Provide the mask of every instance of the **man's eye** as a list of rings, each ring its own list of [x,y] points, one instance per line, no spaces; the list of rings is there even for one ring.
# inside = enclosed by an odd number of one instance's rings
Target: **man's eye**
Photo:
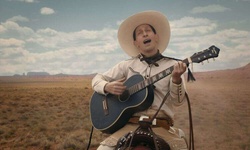
[[[142,34],[142,31],[138,31],[140,32],[137,32],[137,36],[138,35]]]

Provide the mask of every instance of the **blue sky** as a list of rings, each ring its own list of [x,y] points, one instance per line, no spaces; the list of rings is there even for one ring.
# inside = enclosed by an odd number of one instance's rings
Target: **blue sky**
[[[212,60],[204,65],[198,64],[194,64],[194,71],[205,71],[237,68],[250,63],[250,0],[211,0],[207,1],[203,0],[0,0],[0,75],[6,75],[21,74],[33,71],[45,71],[54,74],[62,73],[67,74],[88,74],[105,71],[116,64],[116,63],[129,58],[122,50],[119,45],[117,39],[117,31],[120,23],[129,16],[141,11],[152,10],[160,11],[166,15],[170,23],[171,31],[171,38],[167,49],[165,50],[164,55],[182,59],[189,57],[194,53],[205,49],[214,44],[221,49],[219,56],[214,63]]]

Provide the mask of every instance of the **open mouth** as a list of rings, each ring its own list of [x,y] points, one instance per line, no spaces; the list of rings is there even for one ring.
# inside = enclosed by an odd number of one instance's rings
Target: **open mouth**
[[[151,41],[151,39],[147,39],[142,42],[145,44],[152,42]]]

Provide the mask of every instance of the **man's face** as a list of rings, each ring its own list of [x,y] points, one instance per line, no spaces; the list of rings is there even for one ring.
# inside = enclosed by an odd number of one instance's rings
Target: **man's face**
[[[134,42],[134,45],[138,48],[139,52],[143,54],[148,57],[152,56],[157,53],[158,49],[158,42],[159,38],[157,34],[155,34],[150,26],[151,25],[146,24],[142,24],[137,27],[135,31],[135,36],[136,38]]]

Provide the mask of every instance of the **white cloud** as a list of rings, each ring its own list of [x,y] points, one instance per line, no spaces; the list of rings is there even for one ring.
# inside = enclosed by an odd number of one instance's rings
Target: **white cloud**
[[[179,58],[183,59],[191,56],[195,53],[206,49],[212,45],[214,45],[221,49],[219,56],[215,63],[210,63],[204,67],[204,66],[200,65],[196,65],[196,71],[207,71],[217,69],[217,70],[221,69],[225,69],[240,66],[249,63],[249,59],[250,55],[249,51],[250,43],[250,33],[249,31],[234,29],[235,28],[227,29],[219,29],[219,26],[216,21],[208,20],[210,19],[202,18],[185,17],[178,20],[170,21],[171,29],[172,33],[171,34],[171,40],[168,48],[165,54],[171,57]]]
[[[7,20],[6,22],[2,23],[1,22],[0,29],[0,34],[2,30],[6,36],[7,37],[14,37],[12,36],[19,37],[24,37],[22,38],[29,36],[34,35],[34,31],[30,28],[26,27],[23,27],[19,26],[19,24],[15,22]]]
[[[24,2],[31,3],[35,2],[35,0],[23,0]]]
[[[206,34],[216,29],[217,28],[217,24],[215,22],[205,18],[198,18],[188,17],[184,17],[179,20],[175,20],[170,22],[171,29],[172,35],[177,36],[182,36],[202,34]]]
[[[6,32],[7,31],[5,27],[2,25],[0,25],[0,34]]]
[[[234,29],[227,29],[225,30],[224,30],[217,32],[215,41],[216,40],[218,40],[218,43],[225,49],[221,49],[225,52],[223,54],[225,59],[223,59],[224,62],[228,62],[229,63],[233,61],[231,60],[240,60],[241,58],[241,61],[249,62],[250,52],[249,53],[250,41],[250,36],[249,38],[250,32],[246,31],[242,31]],[[235,63],[237,63],[236,61]]]
[[[116,47],[117,49],[117,44],[115,40],[116,32],[116,30],[110,29],[105,29],[98,31],[93,31],[83,30],[76,32],[67,33],[63,32],[59,32],[55,30],[48,28],[44,29],[39,29],[34,35],[27,39],[26,40],[26,41],[31,43],[35,43],[47,49],[64,49],[68,47],[73,48],[77,47],[82,49],[83,47],[92,51],[96,51],[96,49],[92,47],[98,47],[98,50],[103,51],[113,51]]]
[[[18,21],[23,22],[28,22],[29,20],[29,19],[20,15],[16,16],[15,16],[7,20],[9,21],[18,22]]]
[[[40,29],[36,32],[39,34],[46,36],[53,36],[58,34],[58,32],[57,31],[50,28],[45,28],[47,29]]]
[[[107,28],[99,30],[82,30],[74,32],[61,32],[50,28],[40,29],[34,32],[30,27],[21,26],[17,23],[9,20],[0,24],[1,35],[0,44],[1,47],[0,52],[0,70],[9,75],[31,71],[46,71],[52,74],[62,73],[73,74],[85,74],[105,71],[119,61],[129,58],[120,48],[117,41],[117,29]],[[185,58],[192,55],[194,53],[205,49],[214,44],[222,49],[219,58],[221,64],[221,68],[226,68],[229,62],[237,59],[240,65],[248,60],[244,56],[250,57],[248,50],[250,41],[249,32],[235,29],[218,30],[216,22],[205,18],[184,17],[170,22],[172,33],[171,40],[168,49],[165,53],[169,56],[176,56],[176,58]],[[217,67],[211,65],[211,70]],[[208,67],[204,67],[204,71],[209,69]],[[243,58],[240,62],[238,57]],[[200,66],[199,70],[203,70]],[[225,62],[224,58],[227,58]]]
[[[37,0],[7,0],[10,1],[15,1],[28,3],[40,2]]]
[[[0,47],[13,47],[11,46],[18,47],[22,47],[23,46],[25,42],[24,41],[13,38],[9,38],[11,39],[0,39]]]
[[[198,52],[203,50],[213,45],[217,46],[221,50],[218,58],[216,58],[217,62],[204,66],[197,65],[196,71],[205,71],[217,69],[217,70],[221,69],[225,69],[229,68],[243,66],[241,65],[249,63],[250,51],[249,53],[250,41],[250,32],[248,31],[234,29],[230,29],[218,30],[217,29],[212,32],[208,32],[207,34],[200,34],[188,36],[174,36],[170,44],[170,54],[178,58],[185,58],[191,56],[194,52]]]
[[[66,73],[70,74],[75,73],[82,74],[83,72],[87,73],[91,73],[96,68],[102,68],[98,65],[102,66],[102,67],[110,65],[110,61],[104,61],[110,58],[110,53],[115,52],[118,48],[118,44],[116,40],[116,30],[108,28],[105,28],[101,30],[82,30],[75,32],[68,32],[70,33],[60,32],[50,28],[41,29],[34,31],[30,28],[21,26],[17,23],[12,21],[7,21],[1,24],[5,31],[2,34],[3,37],[8,36],[10,33],[16,36],[11,36],[20,38],[4,38],[0,39],[0,46],[3,47],[0,51],[0,58],[1,66],[6,66],[13,68],[15,64],[23,64],[24,68],[19,65],[15,65],[20,69],[3,69],[10,74],[21,73],[30,71],[34,71],[38,68],[42,68],[42,71],[46,71],[52,74],[61,73]],[[95,64],[95,56],[103,57],[101,56],[105,55],[103,61],[99,64]],[[117,60],[115,57],[111,60]],[[11,61],[14,59],[16,61]]]
[[[116,25],[118,26],[122,25],[120,24],[125,20],[120,20],[116,22]]]
[[[40,13],[43,15],[50,15],[55,13],[55,12],[52,8],[46,7],[44,7],[40,9]]]
[[[191,11],[192,14],[205,13],[213,13],[222,12],[229,11],[230,9],[220,5],[215,5],[216,4],[212,5],[204,6],[203,7],[201,6],[193,8]]]

